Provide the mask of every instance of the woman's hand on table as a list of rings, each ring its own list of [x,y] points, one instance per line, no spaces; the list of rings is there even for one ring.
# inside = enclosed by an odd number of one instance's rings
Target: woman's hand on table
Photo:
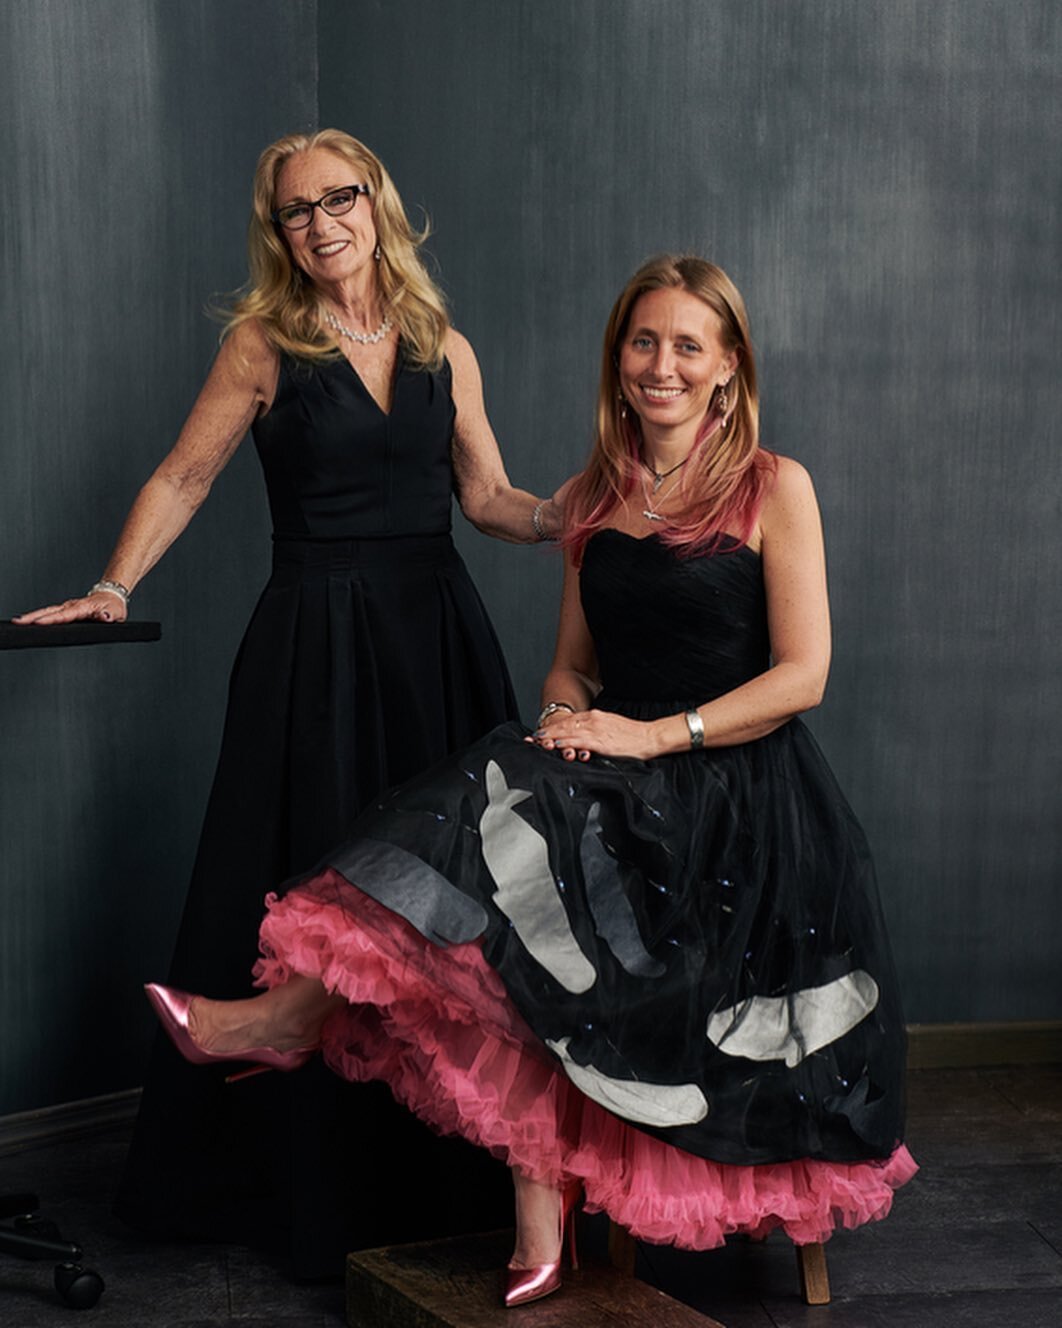
[[[48,625],[84,621],[124,622],[128,615],[127,606],[119,594],[108,591],[99,591],[67,600],[60,604],[47,606],[14,617],[12,622],[22,625]]]

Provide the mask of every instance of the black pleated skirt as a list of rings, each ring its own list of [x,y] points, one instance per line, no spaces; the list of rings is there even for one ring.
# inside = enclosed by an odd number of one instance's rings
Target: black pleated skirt
[[[355,817],[370,800],[517,713],[511,683],[489,618],[449,535],[366,540],[276,540],[272,575],[260,598],[234,664],[220,755],[169,980],[178,987],[226,999],[249,994],[265,893],[311,865],[346,836]],[[153,1047],[139,1119],[117,1202],[119,1216],[147,1231],[265,1245],[291,1257],[293,1273],[305,1278],[339,1275],[348,1249],[504,1224],[511,1220],[511,1191],[503,1168],[462,1141],[438,1139],[394,1104],[384,1086],[343,1084],[316,1061],[291,1075],[268,1074],[225,1086],[223,1069],[188,1066],[160,1036]]]

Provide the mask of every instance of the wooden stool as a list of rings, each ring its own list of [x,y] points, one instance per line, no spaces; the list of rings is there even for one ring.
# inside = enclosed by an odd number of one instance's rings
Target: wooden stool
[[[810,1305],[824,1305],[830,1303],[831,1298],[825,1248],[822,1243],[795,1246],[800,1280],[801,1294],[804,1303]],[[625,1229],[610,1221],[608,1237],[608,1250],[610,1262],[621,1272],[633,1277],[638,1243]]]
[[[799,1271],[802,1298],[807,1305],[822,1305],[830,1303],[831,1297],[825,1248],[822,1242],[795,1246]]]
[[[601,1325],[624,1325],[628,1328],[725,1328],[722,1324],[641,1281],[636,1280],[603,1263],[589,1264],[576,1272],[565,1271],[561,1292],[513,1312],[502,1307],[500,1274],[513,1247],[513,1232],[506,1231],[350,1253],[347,1259],[347,1323],[350,1328],[500,1328],[561,1328],[597,1328]]]

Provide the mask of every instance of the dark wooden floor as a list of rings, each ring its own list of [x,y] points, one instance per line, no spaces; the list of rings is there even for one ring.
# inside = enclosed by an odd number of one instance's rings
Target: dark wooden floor
[[[897,1197],[893,1213],[885,1222],[834,1237],[828,1247],[834,1301],[829,1307],[810,1309],[800,1304],[793,1248],[777,1236],[760,1245],[737,1241],[722,1250],[696,1256],[645,1246],[639,1256],[639,1275],[732,1328],[1061,1328],[1062,1322],[1062,1072],[1062,1067],[919,1071],[910,1080],[909,1143],[923,1170]],[[240,1248],[142,1243],[109,1215],[109,1197],[122,1157],[125,1137],[114,1132],[0,1155],[0,1190],[35,1189],[66,1235],[81,1242],[108,1287],[96,1308],[78,1313],[59,1304],[52,1289],[52,1265],[0,1257],[0,1326],[15,1328],[84,1324],[88,1328],[337,1328],[345,1322],[343,1285],[294,1286],[266,1259]]]

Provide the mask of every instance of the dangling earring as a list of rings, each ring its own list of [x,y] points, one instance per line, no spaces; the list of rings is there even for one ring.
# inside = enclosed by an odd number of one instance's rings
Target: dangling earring
[[[724,427],[729,409],[729,403],[726,390],[730,380],[720,384],[718,390],[718,408]]]
[[[620,403],[619,413],[622,420],[626,420],[628,416],[628,404],[622,390],[617,390],[617,398]]]
[[[382,253],[379,241],[376,245],[374,253],[374,258],[376,262],[380,262],[382,255]]]

